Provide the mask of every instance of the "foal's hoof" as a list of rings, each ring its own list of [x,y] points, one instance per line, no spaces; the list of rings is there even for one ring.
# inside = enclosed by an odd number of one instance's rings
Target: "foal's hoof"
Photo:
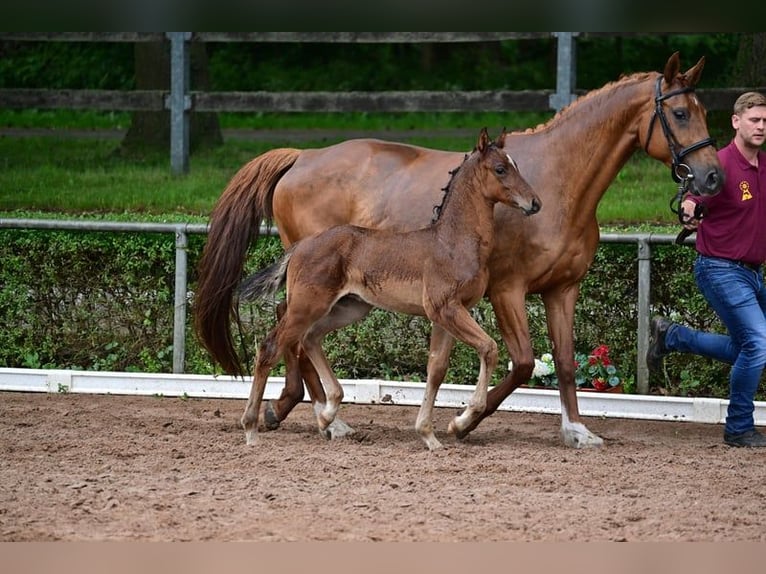
[[[459,417],[455,417],[448,425],[448,433],[452,434],[458,439],[463,439],[468,434],[457,422]]]
[[[267,401],[265,405],[264,410],[264,426],[265,430],[270,431],[277,430],[279,427],[281,422],[277,415],[275,410],[271,401]]]
[[[337,416],[327,427],[324,431],[319,431],[328,439],[332,440],[342,438],[354,434],[355,430]]]
[[[246,445],[250,446],[254,446],[257,441],[257,430],[255,429],[245,430]]]

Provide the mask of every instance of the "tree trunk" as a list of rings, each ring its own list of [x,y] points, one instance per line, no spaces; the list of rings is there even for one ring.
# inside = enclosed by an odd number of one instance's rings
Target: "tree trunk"
[[[746,87],[753,86],[761,86],[766,85],[766,33],[762,32],[755,33],[742,33],[741,35],[736,64],[734,81],[733,85]]]
[[[121,151],[131,156],[151,148],[169,150],[170,146],[170,111],[159,112],[138,111],[132,114],[131,124],[121,145]],[[134,46],[136,89],[143,90],[170,90],[170,42],[154,43],[137,42]],[[213,113],[192,113],[190,120],[190,147],[192,151],[200,148],[221,145],[223,140],[217,115]],[[191,68],[190,72],[192,89],[205,90],[210,86],[207,54],[205,45],[200,43],[192,43],[190,47]]]

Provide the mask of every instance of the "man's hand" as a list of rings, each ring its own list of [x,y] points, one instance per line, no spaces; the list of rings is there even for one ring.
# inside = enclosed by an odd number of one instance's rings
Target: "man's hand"
[[[704,206],[690,199],[685,199],[681,204],[682,217],[681,221],[685,229],[693,231],[698,227],[704,213]]]

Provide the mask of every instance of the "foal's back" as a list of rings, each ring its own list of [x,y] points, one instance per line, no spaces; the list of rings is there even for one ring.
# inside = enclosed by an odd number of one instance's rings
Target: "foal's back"
[[[318,297],[328,296],[330,300],[326,304],[334,303],[345,295],[354,295],[375,307],[415,315],[426,315],[423,305],[425,276],[434,279],[434,273],[446,281],[450,280],[445,258],[439,250],[452,248],[447,245],[438,245],[436,226],[405,233],[369,229],[351,225],[342,225],[330,229],[296,244],[288,268],[288,292],[291,300],[310,297],[316,302]],[[478,297],[484,292],[481,288]]]

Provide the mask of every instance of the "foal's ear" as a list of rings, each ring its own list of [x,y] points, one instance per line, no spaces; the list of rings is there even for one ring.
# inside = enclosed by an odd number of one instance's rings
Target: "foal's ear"
[[[706,57],[702,56],[697,63],[697,64],[688,70],[683,74],[685,78],[687,83],[689,87],[694,87],[698,84],[705,62],[705,58]]]
[[[486,127],[483,127],[480,132],[479,137],[477,144],[477,149],[481,154],[485,153],[490,144],[489,136]]]
[[[504,126],[502,131],[497,138],[495,142],[495,145],[499,148],[504,148],[505,139],[507,134],[506,128]]]
[[[676,52],[671,55],[666,64],[664,71],[664,77],[665,83],[669,85],[673,82],[680,70],[680,61],[679,52]]]

